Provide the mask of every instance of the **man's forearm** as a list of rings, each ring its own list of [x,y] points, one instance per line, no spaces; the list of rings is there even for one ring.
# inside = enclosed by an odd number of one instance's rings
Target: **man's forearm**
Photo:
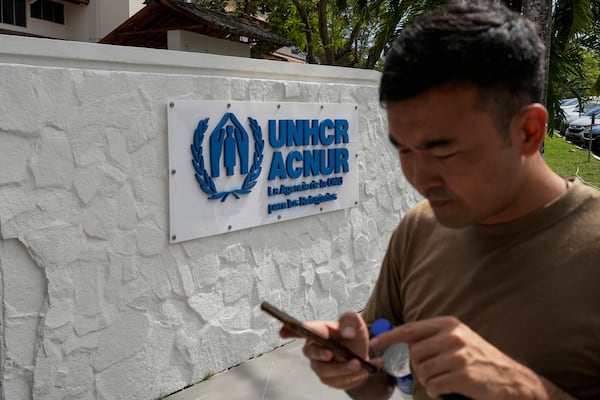
[[[576,398],[567,393],[548,380],[538,375],[537,375],[541,389],[540,394],[532,396],[533,399],[540,400],[576,400]]]
[[[520,394],[514,393],[510,394],[516,398],[530,398],[536,400],[576,400],[576,398],[565,392],[551,382],[530,370],[525,368],[529,372],[530,384],[525,387],[517,385],[512,388]],[[382,400],[389,399],[392,395],[395,387],[390,377],[382,369],[375,374],[369,376],[363,383],[356,387],[345,392],[354,400]]]
[[[393,393],[394,389],[394,385],[389,376],[382,369],[376,373],[368,376],[368,378],[360,385],[345,392],[354,400],[382,400],[389,399]]]

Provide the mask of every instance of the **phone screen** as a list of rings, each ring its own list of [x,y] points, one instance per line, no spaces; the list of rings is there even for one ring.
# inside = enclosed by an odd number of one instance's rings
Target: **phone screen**
[[[341,344],[331,339],[325,338],[309,329],[299,320],[280,310],[267,302],[261,302],[261,309],[277,319],[284,323],[285,327],[293,333],[305,338],[312,340],[329,349],[336,355],[345,360],[356,359],[360,362],[363,369],[370,373],[374,373],[378,370],[376,367]]]

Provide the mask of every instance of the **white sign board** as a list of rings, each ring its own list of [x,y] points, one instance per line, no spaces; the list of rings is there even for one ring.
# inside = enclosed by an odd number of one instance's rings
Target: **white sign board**
[[[359,146],[358,113],[356,104],[282,103],[183,100],[177,99],[168,102],[168,130],[170,185],[170,231],[172,243],[263,225],[355,206],[358,201],[358,150]]]

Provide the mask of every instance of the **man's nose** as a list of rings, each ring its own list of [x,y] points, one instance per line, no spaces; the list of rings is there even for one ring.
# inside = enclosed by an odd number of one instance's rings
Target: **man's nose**
[[[413,160],[412,173],[412,180],[415,187],[419,192],[424,193],[430,188],[435,186],[439,186],[441,180],[438,166],[435,160],[430,157],[420,155],[416,155]]]

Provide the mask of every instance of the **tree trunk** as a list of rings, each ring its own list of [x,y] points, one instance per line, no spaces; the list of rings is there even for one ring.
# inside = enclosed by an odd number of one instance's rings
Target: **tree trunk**
[[[524,2],[524,15],[529,19],[534,22],[538,30],[538,33],[545,45],[545,51],[544,60],[546,81],[542,96],[542,101],[546,102],[548,83],[548,76],[550,57],[550,51],[552,31],[552,0],[528,0]]]
[[[320,37],[324,51],[325,60],[325,64],[330,65],[335,65],[334,53],[328,31],[327,26],[327,0],[319,0],[317,4],[318,25]]]
[[[548,107],[547,102],[548,82],[550,59],[550,51],[552,32],[552,0],[526,0],[523,4],[524,15],[532,21],[534,22],[538,30],[538,33],[545,45],[544,63],[545,79],[545,83],[543,88],[541,101]],[[544,144],[542,143],[540,151],[544,155]],[[549,116],[551,119],[553,116]]]
[[[302,21],[305,26],[305,33],[307,40],[308,45],[307,46],[307,55],[306,59],[307,63],[314,64],[317,62],[314,53],[312,31],[309,18],[306,9],[302,5],[299,0],[292,0],[299,14]]]
[[[362,26],[362,21],[358,21],[354,26],[349,38],[344,45],[344,47],[339,50],[335,55],[335,61],[340,60],[348,54],[353,51],[353,46],[356,47],[356,40]]]

